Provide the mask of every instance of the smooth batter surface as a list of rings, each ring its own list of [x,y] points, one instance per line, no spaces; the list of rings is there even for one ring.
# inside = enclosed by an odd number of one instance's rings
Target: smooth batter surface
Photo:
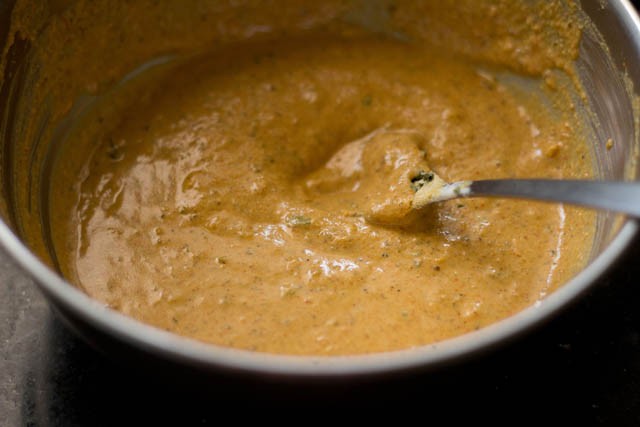
[[[569,124],[522,102],[486,69],[437,50],[374,36],[335,37],[324,35],[299,40],[252,43],[220,50],[175,67],[120,111],[118,124],[97,143],[74,186],[62,186],[53,203],[54,241],[61,270],[91,295],[118,310],[159,327],[208,342],[257,351],[296,354],[351,354],[408,348],[476,330],[535,303],[573,274],[585,261],[591,243],[591,216],[559,205],[486,199],[447,202],[416,212],[411,210],[411,178],[430,167],[446,180],[524,176],[553,177],[589,175],[591,166],[586,146],[576,138]]]

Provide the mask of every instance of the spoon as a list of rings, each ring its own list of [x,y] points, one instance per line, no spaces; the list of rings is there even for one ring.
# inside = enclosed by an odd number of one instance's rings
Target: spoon
[[[640,182],[630,182],[582,180],[526,179],[504,179],[469,181],[463,181],[448,183],[432,172],[422,172],[412,180],[412,186],[416,192],[411,206],[415,209],[420,209],[431,203],[459,198],[484,196],[489,197],[501,197],[531,199],[560,202],[623,213],[640,218]]]

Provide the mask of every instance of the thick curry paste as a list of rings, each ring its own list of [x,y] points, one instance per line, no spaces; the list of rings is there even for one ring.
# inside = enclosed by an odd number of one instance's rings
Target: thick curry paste
[[[572,122],[564,115],[515,87],[506,69],[428,42],[415,43],[404,37],[343,29],[307,32],[298,36],[237,42],[161,66],[161,71],[134,78],[135,96],[125,97],[79,123],[58,160],[51,214],[54,246],[59,270],[90,295],[121,312],[161,328],[215,344],[264,352],[330,355],[387,351],[423,345],[481,328],[539,302],[585,264],[594,228],[592,215],[562,205],[495,199],[451,201],[412,211],[412,177],[431,168],[448,181],[505,177],[591,177],[590,151]],[[531,84],[555,90],[551,75],[532,69]],[[103,126],[105,120],[112,124],[89,139],[89,128]],[[64,166],[80,163],[78,170]]]

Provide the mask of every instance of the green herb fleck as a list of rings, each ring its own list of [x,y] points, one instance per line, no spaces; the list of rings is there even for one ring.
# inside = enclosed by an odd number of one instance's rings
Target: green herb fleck
[[[123,156],[124,156],[121,149],[119,145],[115,143],[112,139],[109,139],[107,150],[107,154],[110,159],[114,161],[118,161],[122,160]]]
[[[362,98],[362,105],[367,106],[367,107],[372,105],[372,97],[369,93]]]
[[[421,169],[415,176],[411,178],[411,187],[414,192],[416,192],[422,188],[426,184],[433,181],[435,176],[433,172],[427,172]]]
[[[293,227],[308,226],[312,224],[312,219],[308,217],[301,215],[296,215],[288,218],[287,221],[288,225],[289,225]]]
[[[279,287],[280,295],[282,298],[286,297],[290,297],[296,295],[297,292],[300,288],[300,286],[294,285],[282,285]]]

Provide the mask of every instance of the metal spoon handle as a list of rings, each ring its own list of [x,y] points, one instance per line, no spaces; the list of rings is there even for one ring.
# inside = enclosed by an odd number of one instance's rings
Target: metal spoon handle
[[[489,180],[469,181],[449,184],[454,188],[462,189],[457,191],[452,189],[450,198],[484,196],[535,199],[545,201],[554,201],[624,213],[640,218],[640,182],[623,182],[576,180],[524,179],[504,179],[502,180]]]

